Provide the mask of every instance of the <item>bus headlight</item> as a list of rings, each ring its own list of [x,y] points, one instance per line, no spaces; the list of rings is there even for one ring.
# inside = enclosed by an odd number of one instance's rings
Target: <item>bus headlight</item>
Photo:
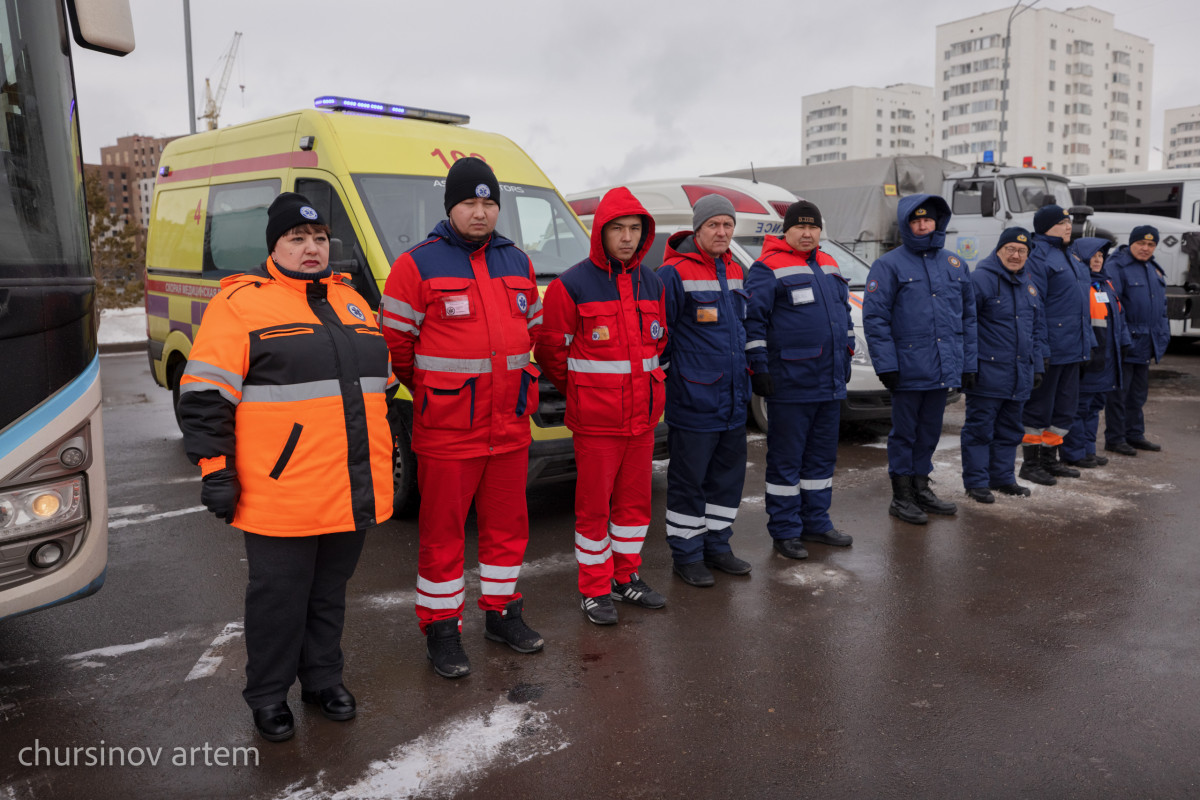
[[[77,476],[69,479],[54,481],[31,487],[0,491],[0,542],[52,531],[74,525],[86,519],[86,501],[82,476]]]

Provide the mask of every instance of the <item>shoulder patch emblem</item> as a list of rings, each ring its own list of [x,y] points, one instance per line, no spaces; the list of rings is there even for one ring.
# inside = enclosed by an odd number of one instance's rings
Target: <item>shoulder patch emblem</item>
[[[662,337],[662,329],[659,321],[655,320],[651,324],[650,329],[651,337],[656,340]]]
[[[878,287],[878,282],[874,279],[870,279],[866,285],[866,290],[869,292],[875,292]]]
[[[354,304],[351,303],[347,305],[347,309],[353,316],[362,321],[366,319],[364,312]]]
[[[1037,296],[1037,290],[1035,286],[1030,283],[1027,287],[1030,294],[1035,297]]]
[[[528,301],[525,293],[521,292],[516,295],[516,300],[517,306],[520,312],[525,313],[527,312],[528,305]]]
[[[951,266],[957,268],[961,267],[961,261],[955,256],[949,256],[948,260]]]

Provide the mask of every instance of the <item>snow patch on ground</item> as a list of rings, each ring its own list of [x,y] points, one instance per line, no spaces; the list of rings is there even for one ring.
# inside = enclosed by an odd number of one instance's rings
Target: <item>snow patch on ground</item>
[[[134,307],[121,309],[102,309],[98,337],[100,345],[142,342],[147,341],[147,321],[144,307]]]
[[[826,564],[814,563],[802,563],[778,573],[776,578],[785,584],[808,590],[815,596],[822,594],[825,589],[843,587],[852,579],[848,572]]]

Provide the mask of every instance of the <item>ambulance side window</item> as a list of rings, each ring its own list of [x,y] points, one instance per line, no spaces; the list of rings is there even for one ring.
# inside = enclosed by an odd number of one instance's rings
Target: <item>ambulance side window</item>
[[[267,223],[267,208],[280,192],[281,182],[277,179],[211,185],[206,218],[204,255],[204,270],[219,270],[237,272],[252,270],[264,262],[268,254],[264,233]]]
[[[295,182],[295,191],[309,199],[327,221],[332,231],[332,237],[341,241],[341,253],[339,258],[331,252],[330,263],[335,271],[350,274],[353,287],[371,304],[372,308],[377,308],[380,293],[374,279],[366,268],[367,260],[358,240],[348,214],[338,194],[331,184],[321,179],[299,178]]]

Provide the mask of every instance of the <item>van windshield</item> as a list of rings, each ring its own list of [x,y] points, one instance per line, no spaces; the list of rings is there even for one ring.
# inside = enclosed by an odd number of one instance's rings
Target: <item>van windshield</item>
[[[501,183],[501,208],[496,232],[512,240],[528,254],[539,277],[553,278],[588,256],[590,245],[587,233],[556,192],[547,188]],[[446,215],[443,206],[444,178],[369,174],[355,174],[354,180],[389,262],[393,263],[398,256],[426,238]]]

